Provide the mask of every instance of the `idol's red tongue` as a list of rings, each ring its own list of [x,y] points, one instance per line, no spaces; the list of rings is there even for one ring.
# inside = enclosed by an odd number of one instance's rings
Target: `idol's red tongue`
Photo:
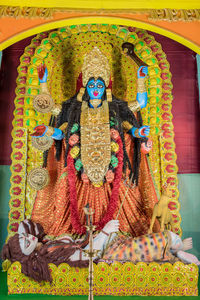
[[[95,92],[93,93],[95,97],[98,96],[98,92]]]

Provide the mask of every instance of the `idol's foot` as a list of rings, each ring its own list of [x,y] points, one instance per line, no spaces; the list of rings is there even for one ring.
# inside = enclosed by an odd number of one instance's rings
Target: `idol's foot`
[[[189,263],[193,263],[197,265],[200,265],[200,262],[196,256],[194,255],[180,250],[180,251],[177,252],[177,257],[184,261],[184,262]]]

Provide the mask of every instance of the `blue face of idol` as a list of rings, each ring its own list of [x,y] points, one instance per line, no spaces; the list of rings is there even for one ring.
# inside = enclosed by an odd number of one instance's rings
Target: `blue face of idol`
[[[92,79],[88,82],[86,89],[87,87],[87,91],[90,97],[90,99],[101,99],[104,93],[105,89],[105,85],[103,81],[99,80],[99,79],[95,81],[96,80]]]

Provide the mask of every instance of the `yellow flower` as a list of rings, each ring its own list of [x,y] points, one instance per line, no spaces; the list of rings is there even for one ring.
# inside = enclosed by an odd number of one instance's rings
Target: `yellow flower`
[[[73,159],[74,158],[75,159],[79,154],[80,150],[78,146],[76,146],[72,148],[70,152],[70,153]]]
[[[112,141],[111,144],[111,151],[114,152],[118,152],[119,150],[119,145],[116,143]]]
[[[3,272],[6,272],[9,268],[11,265],[11,261],[7,259],[4,261],[3,260],[2,266]]]

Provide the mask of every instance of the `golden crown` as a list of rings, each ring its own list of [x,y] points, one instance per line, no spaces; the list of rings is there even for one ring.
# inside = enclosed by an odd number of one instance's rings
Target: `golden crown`
[[[89,53],[85,55],[83,64],[82,69],[82,76],[83,86],[85,87],[89,79],[89,78],[94,77],[96,81],[97,77],[101,77],[105,82],[106,86],[110,85],[109,84],[110,78],[110,69],[108,60],[97,47],[94,47],[92,51]]]

